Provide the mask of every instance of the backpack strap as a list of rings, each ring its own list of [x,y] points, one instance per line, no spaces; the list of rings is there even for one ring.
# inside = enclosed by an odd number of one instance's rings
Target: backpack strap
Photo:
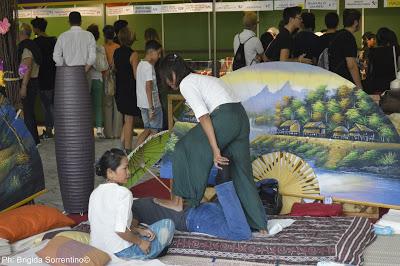
[[[240,44],[244,44],[243,45],[246,43],[248,43],[246,42],[253,38],[257,36],[254,36],[256,35],[252,36],[249,38],[243,43]],[[240,42],[240,38],[239,41]]]
[[[238,33],[237,36],[238,36],[239,44],[243,44],[243,45],[248,41],[253,38],[257,36],[255,35],[254,35],[249,38],[244,42],[242,43],[240,40],[240,33]]]

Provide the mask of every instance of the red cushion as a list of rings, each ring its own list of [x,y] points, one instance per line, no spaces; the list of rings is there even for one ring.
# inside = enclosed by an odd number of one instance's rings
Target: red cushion
[[[0,214],[0,238],[7,239],[12,243],[18,240],[23,239],[42,232],[55,228],[74,225],[74,221],[63,214],[55,208],[42,205],[26,205]]]
[[[322,217],[341,216],[343,213],[342,205],[338,204],[334,204],[312,203],[294,203],[292,207],[290,215],[293,216],[307,216]]]

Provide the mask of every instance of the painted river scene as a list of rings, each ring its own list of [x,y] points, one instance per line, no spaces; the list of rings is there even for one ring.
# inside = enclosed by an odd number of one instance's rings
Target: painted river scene
[[[223,77],[224,81],[231,87],[233,95],[241,101],[247,111],[251,128],[250,135],[252,161],[262,155],[278,151],[283,151],[294,154],[303,159],[312,167],[317,177],[321,194],[344,199],[392,205],[400,205],[400,137],[392,123],[367,94],[360,90],[355,90],[353,84],[331,72],[316,67],[293,63],[268,63],[246,68]],[[185,106],[174,128],[174,132],[168,145],[165,160],[169,162],[174,143],[196,124],[189,107]]]

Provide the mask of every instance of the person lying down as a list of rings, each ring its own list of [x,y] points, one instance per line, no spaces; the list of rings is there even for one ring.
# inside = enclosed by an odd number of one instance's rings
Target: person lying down
[[[211,202],[201,203],[198,207],[192,208],[187,208],[179,212],[154,203],[154,198],[143,198],[134,200],[132,206],[133,218],[137,220],[141,223],[150,224],[163,219],[170,219],[174,222],[176,230],[184,231],[202,233],[218,237],[223,239],[240,241],[241,240],[247,240],[252,237],[252,233],[243,210],[232,181],[225,179],[223,183],[215,186],[216,194],[217,192],[218,202]]]

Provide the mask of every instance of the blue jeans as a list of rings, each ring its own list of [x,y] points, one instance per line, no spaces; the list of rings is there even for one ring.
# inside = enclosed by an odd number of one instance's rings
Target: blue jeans
[[[203,203],[196,207],[189,210],[186,222],[188,231],[193,232],[205,233],[211,235],[230,240],[247,240],[251,238],[251,230],[234,187],[232,181],[215,186],[219,203]]]
[[[149,229],[153,231],[156,235],[155,239],[151,243],[151,247],[150,251],[147,255],[140,249],[138,245],[133,245],[119,252],[115,253],[116,256],[125,259],[137,259],[141,260],[148,259],[153,259],[157,257],[166,247],[170,245],[174,234],[175,228],[173,221],[169,219],[163,219],[149,226]],[[141,237],[142,239],[146,240],[149,238]]]
[[[154,114],[151,120],[149,115],[150,109],[146,108],[140,108],[141,112],[141,116],[143,121],[144,127],[144,129],[148,129],[153,130],[157,132],[161,131],[163,124],[163,113],[161,107],[156,107],[154,110]]]

